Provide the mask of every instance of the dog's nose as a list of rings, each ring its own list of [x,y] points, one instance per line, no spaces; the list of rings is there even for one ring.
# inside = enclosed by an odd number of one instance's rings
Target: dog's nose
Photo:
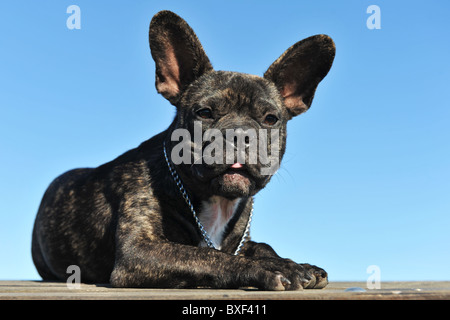
[[[252,139],[256,139],[257,137],[256,131],[255,129],[248,126],[235,126],[234,128],[226,130],[225,137],[229,142],[233,142],[235,146],[237,146],[240,140],[246,147],[250,145]]]
[[[250,142],[250,136],[245,133],[243,133],[244,141],[243,141],[245,146],[249,146]],[[235,135],[233,141],[235,146],[237,145],[239,140],[239,136]]]
[[[245,164],[249,163],[253,164],[257,162],[256,156],[257,152],[257,132],[254,128],[243,126],[238,126],[236,125],[231,128],[225,129],[225,137],[226,145],[225,149],[226,155],[225,154],[227,164],[232,164],[237,166],[239,164]]]

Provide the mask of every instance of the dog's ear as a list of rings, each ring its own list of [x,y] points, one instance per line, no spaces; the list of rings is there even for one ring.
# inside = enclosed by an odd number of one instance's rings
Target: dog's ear
[[[316,35],[298,42],[284,52],[269,68],[264,75],[265,78],[275,83],[282,97],[291,117],[296,116],[306,111],[311,105],[315,91],[319,83],[327,74],[330,69],[334,59],[335,53],[335,46],[333,40],[329,37],[325,35]]]
[[[150,24],[149,33],[149,42],[152,56],[156,65],[156,89],[160,93],[173,104],[176,105],[182,93],[189,84],[206,72],[212,70],[212,66],[202,47],[202,46],[195,33],[190,27],[182,18],[170,11],[161,11],[154,16]]]

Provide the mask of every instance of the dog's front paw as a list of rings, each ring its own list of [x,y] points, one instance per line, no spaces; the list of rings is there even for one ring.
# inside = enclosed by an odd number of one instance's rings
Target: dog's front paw
[[[275,279],[277,290],[291,290],[314,289],[319,289],[323,288],[328,284],[328,280],[326,271],[318,267],[307,264],[298,264],[289,259],[284,259],[266,258],[259,261],[264,270],[271,271],[278,275]]]
[[[299,264],[300,267],[301,265],[304,269],[305,274],[304,278],[308,280],[302,284],[302,287],[306,289],[321,289],[325,287],[328,283],[328,276],[326,271],[316,266],[307,264]]]

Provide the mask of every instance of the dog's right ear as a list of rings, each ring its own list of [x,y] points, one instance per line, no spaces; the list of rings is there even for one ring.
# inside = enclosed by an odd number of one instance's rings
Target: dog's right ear
[[[211,64],[201,44],[193,30],[182,18],[170,11],[161,11],[154,16],[150,24],[149,33],[149,42],[152,56],[156,65],[156,80],[155,82],[157,90],[160,93],[173,104],[177,104],[182,93],[188,85],[203,74],[213,69]]]

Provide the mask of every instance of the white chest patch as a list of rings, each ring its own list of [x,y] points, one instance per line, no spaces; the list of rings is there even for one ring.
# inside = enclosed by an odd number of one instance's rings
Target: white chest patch
[[[202,224],[206,230],[212,242],[217,249],[221,249],[221,246],[225,229],[227,224],[233,216],[240,202],[241,198],[231,200],[218,196],[213,196],[207,200],[202,202],[202,209],[198,216]],[[206,246],[206,242],[201,241],[199,246]]]

